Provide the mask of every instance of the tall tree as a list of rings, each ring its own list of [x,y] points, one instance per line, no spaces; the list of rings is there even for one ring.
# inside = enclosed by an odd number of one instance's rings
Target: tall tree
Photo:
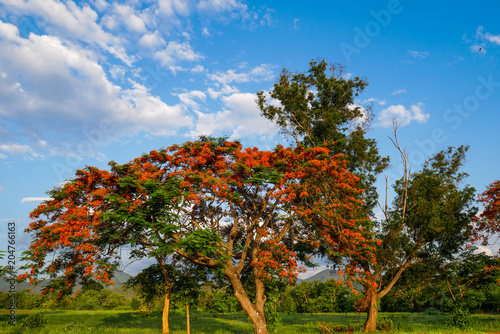
[[[254,324],[255,333],[267,333],[264,311],[265,296],[264,281],[274,275],[294,280],[297,274],[296,256],[286,241],[292,231],[300,231],[303,238],[313,247],[319,247],[319,239],[328,244],[332,256],[355,256],[369,261],[373,259],[374,244],[364,219],[360,219],[361,203],[357,198],[357,178],[346,169],[346,162],[338,156],[332,156],[327,148],[284,148],[280,145],[272,151],[260,151],[256,148],[243,149],[238,142],[215,142],[208,139],[172,146],[165,150],[151,152],[124,165],[112,163],[110,172],[91,167],[78,171],[75,179],[50,192],[51,199],[41,204],[31,215],[35,220],[28,229],[34,239],[26,254],[30,270],[20,277],[35,280],[39,274],[49,274],[55,281],[46,288],[69,292],[78,278],[87,279],[93,275],[103,281],[109,281],[109,273],[115,268],[119,247],[129,245],[137,256],[150,256],[159,259],[174,252],[194,264],[218,270],[232,285],[235,296]],[[242,283],[241,277],[244,267],[251,267],[255,298],[250,298]],[[318,177],[329,181],[324,183],[315,182]],[[313,200],[323,193],[321,202]],[[359,254],[360,244],[366,250]]]
[[[358,77],[347,78],[343,66],[336,64],[329,65],[325,60],[312,60],[308,72],[293,74],[284,68],[272,91],[267,93],[263,91],[257,93],[257,102],[263,116],[272,121],[278,126],[282,134],[297,145],[312,147],[325,145],[330,149],[332,154],[341,154],[349,162],[347,168],[360,178],[361,188],[365,190],[363,196],[366,208],[371,211],[376,205],[377,194],[374,184],[377,174],[382,172],[388,165],[388,159],[380,157],[375,140],[366,137],[372,117],[371,106],[362,107],[357,105],[355,99],[365,88],[369,84],[363,79]]]
[[[395,144],[400,152],[405,171],[403,177],[394,184],[396,195],[390,208],[387,203],[381,207],[385,216],[379,227],[378,238],[383,241],[376,253],[376,265],[366,264],[365,272],[369,272],[367,278],[369,283],[365,285],[365,296],[358,304],[359,309],[367,309],[368,316],[365,325],[365,332],[376,331],[377,310],[378,302],[390,291],[406,269],[416,263],[425,263],[425,261],[440,261],[451,260],[466,244],[469,239],[471,221],[478,210],[473,205],[474,189],[468,185],[461,186],[467,174],[460,171],[465,159],[466,147],[448,148],[431,157],[422,170],[414,173],[410,171],[406,152],[401,149],[397,140],[395,127]]]

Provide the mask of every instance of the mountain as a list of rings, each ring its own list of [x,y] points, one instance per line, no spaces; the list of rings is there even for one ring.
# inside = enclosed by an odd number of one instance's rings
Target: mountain
[[[339,279],[339,275],[336,274],[334,270],[330,269],[325,269],[305,279],[297,279],[297,284],[299,284],[304,281],[309,282],[320,281],[324,283],[329,279]]]

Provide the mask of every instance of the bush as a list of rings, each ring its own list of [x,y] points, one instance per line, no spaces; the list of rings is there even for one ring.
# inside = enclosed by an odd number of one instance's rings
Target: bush
[[[391,331],[394,329],[394,325],[392,319],[383,317],[379,317],[377,320],[377,329],[383,331]]]
[[[435,308],[431,307],[430,307],[425,310],[424,314],[431,315],[440,315],[443,313]]]
[[[466,308],[459,306],[455,306],[451,311],[449,314],[450,317],[446,323],[448,326],[457,328],[461,330],[466,330],[470,328],[472,324],[471,322],[471,318],[469,312]]]

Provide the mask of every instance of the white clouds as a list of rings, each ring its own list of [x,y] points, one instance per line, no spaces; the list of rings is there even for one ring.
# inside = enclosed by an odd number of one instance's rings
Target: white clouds
[[[224,21],[250,17],[250,23],[258,22],[259,16],[252,16],[247,6],[238,0],[205,0],[201,1],[161,0],[157,3],[141,4],[138,0],[115,3],[98,0],[83,2],[48,0],[11,0],[4,6],[18,18],[33,15],[41,16],[44,23],[28,34],[11,23],[0,22],[0,119],[7,125],[4,132],[9,134],[9,141],[1,140],[0,159],[16,155],[29,159],[44,157],[39,150],[46,155],[75,154],[74,146],[86,140],[85,133],[100,128],[102,122],[112,125],[99,141],[99,146],[125,136],[133,136],[139,133],[161,136],[174,135],[180,132],[229,131],[236,136],[253,135],[266,132],[256,107],[254,94],[242,94],[234,84],[270,80],[274,74],[272,66],[267,64],[251,67],[244,63],[236,69],[211,73],[205,66],[195,63],[204,59],[204,55],[197,51],[190,41],[198,41],[194,31],[200,31],[189,25],[179,25],[179,32],[162,27],[160,20],[169,17],[169,21],[175,22],[180,17],[189,24],[192,13],[201,17],[201,35],[207,36],[215,30],[210,25],[210,20],[220,20],[216,14],[224,16]],[[152,95],[147,83],[150,68],[160,69],[160,65],[173,71],[185,71],[182,75],[196,74],[173,83],[170,91],[177,92],[178,102],[166,103],[157,95],[165,93],[157,89]],[[206,110],[207,97],[216,100],[208,103],[221,106],[219,113],[198,113]],[[208,79],[199,86],[188,89],[176,86],[186,83],[198,85],[206,75]],[[267,11],[262,24],[271,24],[271,12]],[[131,66],[139,57],[150,58],[142,60]],[[167,86],[172,82],[155,80]],[[168,76],[169,72],[164,70],[161,75]]]
[[[22,129],[25,142],[45,143],[51,154],[63,154],[68,151],[67,146],[85,138],[85,129],[97,129],[102,119],[113,123],[114,130],[106,134],[103,144],[121,136],[132,136],[142,131],[157,135],[174,135],[182,126],[192,126],[192,119],[185,115],[186,107],[181,104],[169,106],[156,96],[152,96],[147,88],[131,80],[131,88],[125,89],[113,84],[107,79],[105,71],[94,58],[94,54],[74,45],[65,43],[53,36],[40,36],[32,34],[27,38],[20,37],[10,25],[2,23],[0,31],[0,101],[0,116],[8,119],[10,124],[15,124],[15,129]],[[29,146],[20,144],[3,144],[0,150],[9,154],[18,154],[28,159],[32,159],[40,156]],[[115,66],[109,72],[115,77],[124,76],[126,68]],[[22,82],[17,82],[12,78],[22,78]]]
[[[159,0],[158,3],[160,13],[168,17],[172,17],[176,15],[187,16],[190,14],[192,1],[186,0]]]
[[[175,134],[180,127],[185,127],[192,126],[192,118],[185,115],[185,107],[181,105],[170,106],[161,101],[159,97],[155,96],[151,96],[149,90],[145,87],[133,81],[133,89],[125,90],[122,94],[123,100],[113,118],[120,123],[124,123],[125,127],[136,133],[142,131],[155,135],[161,136],[166,135],[166,136]]]
[[[123,79],[127,71],[125,67],[116,65],[113,65],[109,71],[113,79]]]
[[[144,33],[147,31],[146,26],[142,19],[138,16],[137,16],[132,7],[124,5],[115,4],[115,11],[118,16],[123,24],[124,28],[130,31],[140,33]]]
[[[3,96],[5,110],[0,109],[0,114],[14,116],[13,113],[20,116],[28,114],[37,117],[40,110],[49,109],[51,113],[62,114],[71,114],[82,119],[86,119],[96,114],[90,110],[100,109],[101,98],[114,94],[118,91],[118,87],[112,85],[107,79],[103,70],[96,61],[92,53],[73,45],[66,45],[56,37],[31,34],[28,39],[19,38],[18,43],[10,43],[4,40],[0,40],[0,47],[3,51],[0,55],[0,67],[8,76],[0,80],[0,96]],[[21,77],[23,81],[17,84],[11,78]],[[80,107],[76,108],[77,101],[84,102]],[[14,92],[13,87],[22,88]]]
[[[1,21],[0,22],[0,36],[10,41],[18,43],[22,41],[19,35],[19,31],[17,27],[9,23],[5,23]],[[4,77],[5,73],[2,73],[2,77]]]
[[[36,158],[40,158],[44,157],[40,155],[35,152],[30,146],[17,143],[13,143],[9,144],[0,144],[0,151],[13,155],[19,155],[23,156],[24,159],[28,160],[32,160]]]
[[[205,13],[221,13],[225,12],[242,13],[244,16],[248,9],[248,7],[244,4],[235,0],[201,0],[197,5],[198,11]]]
[[[392,126],[393,119],[397,119],[396,120],[400,126],[405,126],[409,124],[413,121],[415,121],[418,123],[426,123],[430,115],[423,112],[423,103],[419,103],[415,105],[411,105],[409,109],[407,109],[402,105],[392,105],[385,109],[381,111],[380,115],[376,124],[375,125],[383,127],[388,127]]]
[[[206,113],[197,112],[198,119],[195,129],[189,133],[192,136],[218,134],[223,133],[229,133],[233,139],[249,136],[264,135],[275,132],[273,124],[266,119],[260,116],[260,111],[255,103],[257,95],[248,93],[235,93],[228,96],[223,96],[221,99],[224,105],[223,110],[216,113]]]
[[[47,24],[46,28],[51,34],[55,34],[59,37],[71,41],[79,40],[90,44],[99,46],[125,63],[130,66],[134,59],[134,57],[128,55],[123,45],[123,40],[103,30],[97,22],[98,18],[98,14],[91,8],[87,4],[80,7],[72,1],[63,3],[53,0],[28,0],[26,1],[12,1],[7,4],[14,10],[20,11],[24,14],[41,16]]]
[[[187,92],[178,94],[177,95],[182,103],[188,107],[192,108],[193,109],[198,109],[199,107],[199,103],[195,100],[204,101],[206,100],[206,94],[198,90],[194,90],[194,91]]]
[[[488,32],[484,33],[484,28],[483,26],[479,26],[476,31],[476,38],[485,41],[498,45],[500,45],[500,34],[498,35],[494,35]],[[481,46],[481,44],[477,45],[480,46]]]
[[[493,251],[490,249],[486,247],[482,246],[478,246],[476,252],[477,254],[484,253],[489,256],[493,256]]]
[[[429,52],[426,51],[422,52],[412,50],[408,50],[408,52],[413,58],[417,58],[422,59],[430,56]]]
[[[210,80],[215,81],[221,84],[226,85],[233,82],[240,83],[252,81],[263,81],[272,79],[274,75],[273,66],[266,64],[262,64],[248,71],[239,73],[232,69],[225,72],[218,72],[214,74],[209,74],[208,77]]]
[[[394,91],[390,94],[393,95],[397,95],[401,94],[406,93],[406,89],[401,89]]]
[[[218,99],[220,96],[233,94],[239,92],[238,88],[225,84],[218,90],[216,90],[212,88],[208,88],[207,92],[212,99]]]
[[[159,61],[162,66],[174,69],[178,62],[184,62],[186,61],[191,62],[203,59],[203,55],[194,51],[189,42],[178,43],[174,41],[170,41],[164,50],[159,51],[155,53],[155,59]]]
[[[33,202],[38,202],[47,201],[51,199],[50,197],[26,197],[22,199],[20,203]]]
[[[165,40],[161,37],[161,35],[159,31],[154,31],[156,32],[146,34],[142,36],[138,43],[141,47],[145,47],[151,49],[156,49],[166,44]]]
[[[203,27],[202,30],[202,36],[206,37],[210,37],[211,35],[207,27]]]
[[[240,83],[243,82],[247,82],[251,79],[248,73],[236,73],[234,69],[233,71],[232,69],[225,72],[218,72],[215,74],[209,74],[209,79],[223,84],[227,84],[229,83],[236,82]]]
[[[199,65],[197,65],[190,70],[191,73],[196,73],[196,74],[205,72],[206,70],[203,66],[198,64]]]

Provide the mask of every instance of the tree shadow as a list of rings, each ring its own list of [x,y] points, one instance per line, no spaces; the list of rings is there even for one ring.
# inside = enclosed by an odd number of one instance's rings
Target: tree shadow
[[[207,334],[224,332],[237,334],[244,333],[253,333],[253,326],[245,314],[232,314],[222,315],[215,317],[211,315],[193,311],[190,315],[190,327],[193,332],[200,331]],[[101,318],[99,326],[103,327],[116,328],[141,329],[148,329],[161,332],[162,324],[161,312],[156,311],[147,316],[132,312],[125,311]],[[169,314],[169,325],[170,331],[186,331],[186,315],[177,311]]]

